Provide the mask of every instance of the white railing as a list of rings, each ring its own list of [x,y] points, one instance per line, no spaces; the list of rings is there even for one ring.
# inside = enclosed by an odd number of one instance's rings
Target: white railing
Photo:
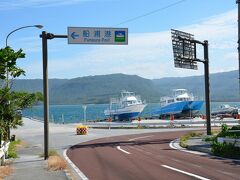
[[[2,147],[0,149],[0,165],[3,165],[5,161],[5,159],[8,155],[8,150],[10,143],[11,142],[4,142],[3,140],[2,145]]]
[[[226,142],[224,143],[234,144],[234,146],[239,147],[240,147],[240,139],[229,138],[219,137],[217,139],[218,142],[222,143]]]

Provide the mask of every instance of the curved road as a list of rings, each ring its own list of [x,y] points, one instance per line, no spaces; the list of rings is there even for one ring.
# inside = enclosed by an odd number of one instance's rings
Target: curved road
[[[199,155],[184,152],[170,148],[168,143],[187,132],[161,132],[159,133],[152,133],[104,138],[83,143],[73,146],[67,151],[67,155],[71,160],[85,175],[88,179],[107,180],[127,180],[136,179],[140,180],[153,179],[203,179],[240,179],[240,163],[232,160],[224,160],[216,157]]]

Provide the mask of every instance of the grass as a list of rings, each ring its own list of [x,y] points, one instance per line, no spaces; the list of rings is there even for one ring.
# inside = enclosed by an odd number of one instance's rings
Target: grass
[[[4,179],[5,177],[10,175],[13,171],[13,169],[8,165],[6,166],[0,166],[0,180]]]
[[[66,170],[67,168],[67,164],[65,160],[61,157],[58,154],[56,150],[52,149],[50,149],[48,153],[49,157],[47,161],[47,167],[48,165],[47,169],[51,171]],[[40,157],[44,157],[44,154],[41,154]]]
[[[49,149],[48,153],[49,157],[52,156],[59,156],[56,150],[52,149]],[[44,157],[44,153],[39,155],[41,156],[39,157]]]
[[[50,156],[48,159],[48,163],[47,161],[48,166],[48,170],[53,171],[63,170],[67,169],[67,165],[66,161],[62,159],[59,155],[52,155],[54,156]]]
[[[180,137],[180,146],[185,148],[189,147],[188,146],[187,142],[190,137],[199,137],[203,135],[203,133],[195,132],[190,132]]]

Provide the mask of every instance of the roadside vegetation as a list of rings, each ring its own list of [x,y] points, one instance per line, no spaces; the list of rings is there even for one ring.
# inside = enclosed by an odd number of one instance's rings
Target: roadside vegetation
[[[52,171],[65,170],[67,169],[67,164],[65,160],[58,154],[56,150],[52,149],[50,149],[49,152],[49,157],[47,161],[48,170]],[[44,157],[44,154],[41,154],[40,157]]]
[[[21,76],[21,75],[25,75],[25,71],[17,66],[17,61],[20,59],[25,58],[25,54],[22,49],[18,50],[19,51],[14,51],[11,47],[7,46],[7,47],[0,49],[0,143],[1,145],[1,140],[10,141],[10,135],[11,137],[10,131],[12,128],[16,128],[23,125],[21,110],[30,107],[36,103],[42,100],[42,93],[33,93],[21,92],[13,91],[12,88],[14,79]]]
[[[237,147],[236,144],[236,140],[234,143],[218,142],[218,137],[223,138],[238,139],[239,141],[240,137],[240,126],[234,126],[231,128],[227,128],[229,127],[225,124],[223,124],[222,127],[221,131],[218,134],[207,140],[211,142],[212,151],[214,155],[220,156],[223,157],[240,159],[240,147]]]
[[[186,148],[188,147],[188,142],[189,138],[196,137],[203,137],[203,141],[207,141],[207,142],[211,143],[211,150],[213,154],[214,155],[222,157],[231,158],[240,159],[240,147],[238,146],[236,146],[237,141],[234,141],[235,140],[239,140],[240,138],[240,126],[234,126],[230,128],[225,124],[223,124],[221,128],[221,130],[213,130],[211,136],[205,136],[204,138],[203,133],[190,132],[180,137],[180,146]],[[226,138],[233,139],[233,141],[233,143],[219,142],[218,143],[218,138]]]
[[[204,134],[200,132],[190,132],[180,137],[180,146],[186,148],[188,147],[188,143],[187,142],[189,138],[194,137],[200,137]]]
[[[19,140],[13,141],[11,141],[9,146],[8,153],[8,157],[11,158],[18,158],[17,151],[17,147],[19,147],[21,145],[22,141],[18,139]]]
[[[4,166],[0,166],[0,180],[1,180],[10,175],[13,171],[12,167],[8,166],[10,165],[6,165]]]

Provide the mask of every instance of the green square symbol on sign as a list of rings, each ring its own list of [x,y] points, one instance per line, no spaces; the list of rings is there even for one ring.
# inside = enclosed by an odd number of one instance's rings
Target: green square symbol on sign
[[[125,37],[125,31],[115,31],[115,42],[125,42],[126,38]]]

